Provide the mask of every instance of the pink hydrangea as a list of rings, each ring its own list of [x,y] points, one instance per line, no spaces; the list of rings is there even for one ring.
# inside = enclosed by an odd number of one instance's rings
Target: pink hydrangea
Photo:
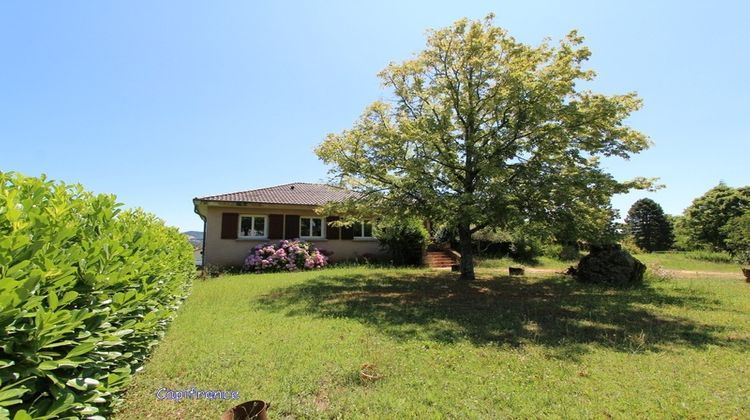
[[[270,243],[260,244],[253,247],[250,251],[244,262],[244,268],[248,271],[262,272],[283,271],[294,271],[302,269],[316,269],[324,267],[328,264],[328,260],[327,256],[332,253],[319,250],[310,244],[296,239],[294,240],[283,240],[275,244]]]

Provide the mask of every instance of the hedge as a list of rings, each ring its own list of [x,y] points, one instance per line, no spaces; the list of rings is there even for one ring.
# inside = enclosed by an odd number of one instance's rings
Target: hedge
[[[156,217],[141,210],[123,211],[113,195],[92,194],[81,187],[13,173],[0,173],[0,347],[0,418],[101,418],[111,413],[120,392],[163,334],[169,321],[186,295],[195,270],[192,247],[176,229],[168,227]]]

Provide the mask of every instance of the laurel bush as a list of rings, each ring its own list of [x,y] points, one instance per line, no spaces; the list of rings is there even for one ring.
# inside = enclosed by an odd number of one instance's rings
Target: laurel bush
[[[192,247],[179,232],[154,216],[139,210],[123,211],[113,195],[92,194],[81,187],[13,173],[0,173],[0,337],[0,418],[102,418],[111,412],[121,391],[158,341],[186,294],[195,270]]]

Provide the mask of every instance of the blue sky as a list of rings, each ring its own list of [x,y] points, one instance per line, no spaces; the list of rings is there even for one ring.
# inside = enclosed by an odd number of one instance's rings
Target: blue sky
[[[141,206],[184,230],[203,228],[191,205],[192,197],[299,181],[326,181],[326,169],[312,151],[327,133],[347,129],[370,102],[387,96],[375,74],[389,62],[405,60],[423,48],[426,29],[446,26],[461,17],[480,18],[494,11],[497,23],[523,42],[538,44],[546,35],[556,40],[574,28],[579,30],[594,54],[588,65],[600,74],[591,88],[604,93],[639,92],[646,105],[628,121],[651,137],[655,146],[629,161],[607,161],[606,167],[621,180],[637,176],[660,177],[667,188],[654,193],[639,192],[615,197],[612,203],[624,213],[636,199],[649,195],[670,213],[679,214],[695,198],[722,180],[733,186],[750,185],[748,123],[750,114],[750,46],[749,6],[743,2],[567,1],[418,2],[401,0],[361,2],[233,2],[141,1],[97,2],[9,1],[0,3],[0,169],[80,183],[97,192],[115,193],[127,207]]]

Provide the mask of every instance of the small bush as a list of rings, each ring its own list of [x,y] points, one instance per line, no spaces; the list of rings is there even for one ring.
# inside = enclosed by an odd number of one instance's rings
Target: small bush
[[[393,265],[400,266],[414,266],[422,264],[422,253],[426,246],[429,236],[427,231],[422,222],[417,219],[410,219],[387,222],[381,222],[376,228],[375,234],[379,241],[382,248],[388,251]]]
[[[140,210],[122,212],[113,195],[93,195],[79,186],[52,182],[45,179],[0,172],[0,331],[0,418],[79,418],[108,415],[121,391],[161,337],[169,321],[184,298],[195,271],[192,246],[176,229],[165,226],[161,220]]]
[[[635,255],[644,253],[644,250],[639,247],[636,243],[634,239],[631,235],[626,235],[620,242],[621,248],[630,253]]]
[[[557,243],[546,243],[541,246],[541,254],[546,257],[563,261],[575,261],[581,258],[579,247],[576,243],[561,244]]]
[[[248,271],[261,272],[295,271],[306,269],[315,269],[325,267],[328,263],[328,258],[325,251],[319,250],[309,243],[297,239],[293,240],[282,240],[276,244],[268,243],[256,245],[250,252],[246,258],[244,264],[244,269]]]
[[[563,245],[556,243],[546,243],[541,246],[541,251],[542,255],[551,258],[555,259],[559,258],[563,250]]]
[[[510,248],[509,256],[516,261],[529,262],[537,261],[537,258],[544,254],[541,242],[537,239],[528,237],[521,237],[513,242]]]

